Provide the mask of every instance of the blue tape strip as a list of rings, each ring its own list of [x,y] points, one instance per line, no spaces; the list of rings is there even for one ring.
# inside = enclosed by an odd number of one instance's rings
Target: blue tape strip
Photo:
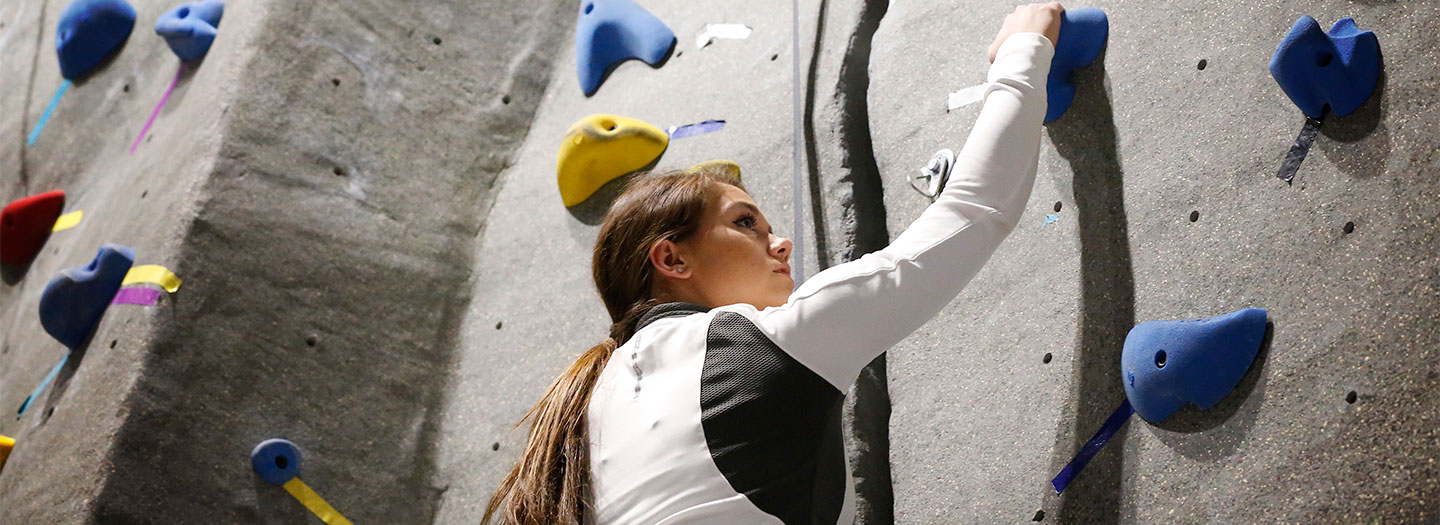
[[[1057,222],[1060,216],[1053,214],[1047,214],[1044,219],[1044,221],[1042,224],[1042,230],[1047,226],[1052,223]]]
[[[1135,411],[1127,398],[1109,417],[1097,432],[1080,450],[1052,481],[1056,494],[1060,494],[1101,449],[1119,430]]]
[[[27,140],[27,146],[33,146],[41,132],[50,118],[54,110],[57,106],[62,96],[71,84],[70,80],[66,78],[59,87],[39,119],[34,130],[33,129]]]
[[[670,138],[675,139],[688,137],[712,132],[722,130],[725,124],[725,120],[707,120],[703,122],[677,127],[671,127],[668,131]]]
[[[17,413],[17,419],[25,413],[26,411],[40,395],[49,383],[53,381],[68,360],[71,353],[67,352],[46,377],[36,388],[28,398],[22,404]]]

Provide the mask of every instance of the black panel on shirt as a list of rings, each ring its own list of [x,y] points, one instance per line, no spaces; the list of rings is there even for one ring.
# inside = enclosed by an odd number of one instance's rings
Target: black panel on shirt
[[[702,427],[715,464],[736,491],[743,494],[760,509],[790,524],[809,523],[836,523],[843,505],[845,485],[844,454],[839,425],[843,393],[779,348],[743,315],[724,311],[715,316],[709,327],[701,387]]]

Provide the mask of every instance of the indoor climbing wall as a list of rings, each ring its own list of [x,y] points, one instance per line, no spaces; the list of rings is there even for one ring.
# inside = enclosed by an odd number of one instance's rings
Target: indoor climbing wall
[[[1077,72],[1078,95],[1068,113],[1045,127],[1035,190],[1020,225],[960,297],[916,335],[890,352],[890,461],[897,521],[1235,522],[1428,521],[1438,519],[1436,410],[1440,402],[1435,354],[1440,350],[1440,226],[1437,86],[1436,35],[1425,27],[1440,14],[1437,4],[1187,2],[1183,4],[1100,2],[1109,19],[1109,46],[1097,64]],[[945,113],[944,94],[981,82],[993,26],[1011,8],[997,3],[893,3],[874,35],[869,97],[871,129],[891,233],[900,231],[926,205],[899,176],[940,147],[956,147],[978,112],[978,104]],[[1142,321],[1206,318],[1252,307],[1267,309],[1272,329],[1249,371],[1231,394],[1208,412],[1190,407],[1157,425],[1133,416],[1059,498],[1049,484],[1124,399],[1120,361],[1127,331]],[[1324,29],[1345,16],[1379,37],[1384,74],[1366,103],[1345,117],[1328,116],[1290,185],[1275,176],[1306,118],[1266,69],[1280,41],[1302,15],[1312,15]],[[1305,58],[1325,65],[1319,52]]]
[[[0,297],[0,401],[10,415],[0,417],[0,434],[16,440],[0,474],[0,523],[133,522],[305,523],[323,502],[336,512],[327,522],[400,523],[430,521],[442,488],[431,484],[438,417],[459,321],[467,307],[473,241],[484,223],[496,178],[512,160],[550,75],[553,49],[568,38],[569,7],[555,2],[413,3],[406,1],[230,2],[204,58],[183,61],[162,36],[165,15],[190,4],[175,1],[132,0],[134,30],[87,74],[65,84],[56,39],[98,42],[60,28],[69,0],[24,0],[0,5],[0,199],[6,203],[52,190],[65,190],[64,212],[84,211],[80,224],[51,234],[27,266],[7,266]],[[184,281],[174,294],[147,283],[122,287],[166,294],[149,305],[112,304],[80,343],[53,338],[40,321],[46,286],[65,269],[87,266],[105,242],[134,248],[134,266],[161,265]],[[296,445],[296,455],[258,445],[274,438]],[[41,394],[17,419],[15,410],[37,390]],[[26,143],[43,119],[48,121],[32,145]],[[204,14],[194,5],[186,20]]]
[[[568,363],[607,335],[609,320],[591,282],[590,256],[600,220],[630,171],[731,160],[777,232],[795,238],[804,278],[888,245],[931,202],[909,183],[940,148],[959,150],[980,109],[962,95],[986,79],[985,50],[1013,3],[800,0],[797,19],[786,2],[346,0],[229,2],[220,18],[201,2],[131,0],[133,29],[66,30],[70,0],[16,0],[0,5],[0,204],[28,230],[0,229],[0,409],[0,473],[0,523],[93,521],[473,523],[525,442],[515,425]],[[1270,4],[1204,2],[1098,2],[1107,27],[1102,54],[1072,75],[1076,98],[1043,132],[1035,190],[1018,227],[954,303],[863,372],[847,398],[846,434],[862,523],[1083,522],[1424,522],[1437,520],[1437,410],[1440,403],[1440,187],[1438,3]],[[1249,308],[1247,345],[1233,390],[1208,411],[1190,406],[1167,418],[1128,416],[1122,356],[1137,352],[1161,369],[1153,331],[1126,338],[1139,323],[1216,317]],[[1312,122],[1270,74],[1271,56],[1303,14],[1325,29],[1346,16],[1378,38],[1384,72],[1358,108]],[[1058,496],[1053,482],[1098,433],[1110,438]],[[1299,67],[1359,66],[1350,48],[1327,59],[1311,41]],[[1298,136],[1310,149],[1288,183],[1276,176]],[[1185,346],[1168,346],[1170,371],[1186,370]]]

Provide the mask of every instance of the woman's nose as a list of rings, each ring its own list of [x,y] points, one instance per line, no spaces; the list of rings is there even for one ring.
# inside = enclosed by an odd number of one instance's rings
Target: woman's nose
[[[771,254],[783,261],[787,261],[793,248],[793,243],[790,239],[778,236],[772,235],[771,250]]]

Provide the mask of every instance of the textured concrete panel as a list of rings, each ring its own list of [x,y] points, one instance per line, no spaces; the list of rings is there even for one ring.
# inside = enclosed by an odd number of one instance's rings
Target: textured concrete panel
[[[1080,95],[1069,113],[1046,129],[1038,182],[1023,223],[955,303],[920,332],[890,352],[892,463],[898,522],[1029,520],[1040,510],[1059,521],[1191,522],[1429,520],[1436,519],[1435,352],[1439,351],[1436,177],[1436,37],[1425,26],[1438,15],[1435,4],[1275,5],[1202,2],[1179,4],[1100,3],[1110,16],[1111,36],[1103,64],[1082,73]],[[985,50],[1009,5],[941,2],[893,5],[876,36],[870,117],[892,231],[898,232],[926,204],[905,187],[901,171],[919,166],[935,148],[959,145],[979,106],[944,113],[945,93],[984,80]],[[1060,499],[1047,483],[1123,398],[1117,362],[1126,331],[1140,320],[1208,317],[1250,306],[1268,308],[1274,325],[1272,340],[1237,391],[1210,413],[1187,410],[1159,427],[1133,419]],[[1304,119],[1265,70],[1270,54],[1291,23],[1304,12],[1328,24],[1347,15],[1381,37],[1387,78],[1379,93],[1355,115],[1329,121],[1292,187],[1273,175]],[[1060,221],[1040,229],[1046,213],[1057,213]]]
[[[17,183],[6,173],[7,196],[58,183],[87,214],[85,225],[52,238],[42,259],[6,293],[5,310],[12,312],[0,394],[15,407],[61,354],[35,322],[34,304],[47,276],[62,266],[84,263],[102,240],[136,246],[140,262],[166,264],[187,281],[181,291],[155,308],[116,308],[104,319],[86,356],[53,389],[46,403],[0,429],[21,441],[0,479],[0,522],[125,521],[304,522],[314,518],[279,488],[263,484],[251,471],[246,455],[263,438],[291,438],[306,452],[302,478],[355,522],[429,522],[442,489],[430,485],[438,411],[471,274],[471,245],[488,211],[491,187],[528,128],[561,30],[554,26],[556,3],[324,2],[230,4],[210,56],[179,88],[136,156],[124,151],[179,64],[148,26],[169,5],[140,3],[140,21],[127,49],[104,72],[68,93],[41,140],[17,162],[8,148],[5,163],[31,175]],[[5,115],[5,137],[20,137],[47,100],[37,95],[24,105],[26,115]],[[53,58],[39,54],[33,91],[48,93],[60,82]],[[26,7],[46,49],[61,2],[49,2],[42,25],[39,5]],[[34,49],[7,42],[5,71],[19,71]]]

